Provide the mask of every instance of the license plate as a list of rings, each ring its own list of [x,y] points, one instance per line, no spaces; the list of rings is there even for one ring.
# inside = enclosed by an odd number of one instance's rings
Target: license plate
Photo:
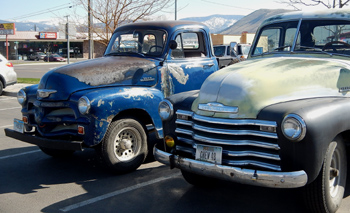
[[[211,146],[201,145],[197,145],[196,152],[196,160],[210,162],[216,164],[221,164],[222,162],[222,147]]]
[[[21,133],[24,133],[24,123],[23,121],[18,119],[14,119],[14,130]]]

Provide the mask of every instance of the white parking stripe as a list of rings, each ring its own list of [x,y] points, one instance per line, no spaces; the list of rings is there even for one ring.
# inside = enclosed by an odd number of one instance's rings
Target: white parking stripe
[[[0,100],[8,100],[17,99],[17,97],[1,97]]]
[[[0,129],[3,128],[13,127],[13,124],[11,125],[0,126]]]
[[[60,209],[61,211],[66,212],[85,206],[102,200],[106,199],[131,191],[150,185],[166,180],[176,177],[180,175],[180,172],[168,176],[162,177],[156,179],[141,183],[119,190],[100,196],[90,199],[71,205]]]
[[[0,111],[9,110],[15,109],[19,109],[23,107],[13,107],[11,108],[0,109]]]
[[[6,156],[0,157],[0,160],[11,158],[20,156],[34,153],[42,151],[40,150],[33,150],[35,151],[31,151],[17,154]]]

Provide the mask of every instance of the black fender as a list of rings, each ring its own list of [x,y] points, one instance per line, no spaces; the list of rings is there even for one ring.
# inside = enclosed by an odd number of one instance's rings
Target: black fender
[[[305,170],[308,176],[308,183],[314,181],[320,171],[327,148],[330,143],[336,136],[350,129],[350,99],[342,97],[340,98],[316,98],[292,101],[271,105],[262,109],[257,118],[263,120],[277,121],[277,128],[278,142],[280,147],[281,167],[283,171],[292,171]],[[297,114],[302,117],[306,124],[306,134],[303,140],[297,142],[293,142],[287,139],[282,133],[281,126],[284,117],[291,113]]]

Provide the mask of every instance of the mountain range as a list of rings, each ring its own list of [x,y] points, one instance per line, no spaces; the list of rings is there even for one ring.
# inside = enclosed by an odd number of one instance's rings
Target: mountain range
[[[255,33],[259,25],[267,18],[274,15],[285,12],[289,12],[291,10],[275,9],[276,10],[268,9],[261,9],[257,10],[246,16],[238,15],[214,15],[203,17],[193,17],[181,19],[182,20],[187,20],[200,22],[205,24],[208,26],[212,33],[224,34],[239,35],[244,31],[251,33]],[[52,24],[52,22],[44,22],[46,21],[38,22],[29,22],[15,22],[16,30],[19,31],[56,31],[58,28],[58,26]],[[0,20],[0,23],[8,23],[8,21]]]

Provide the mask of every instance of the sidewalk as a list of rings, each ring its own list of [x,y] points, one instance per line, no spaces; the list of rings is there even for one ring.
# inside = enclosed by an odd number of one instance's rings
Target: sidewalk
[[[33,85],[31,84],[25,84],[21,83],[17,83],[13,85],[11,85],[7,87],[3,90],[3,96],[8,96],[17,97],[17,92],[21,89],[27,86]]]
[[[13,65],[17,65],[21,64],[19,65],[26,64],[39,64],[58,63],[63,65],[68,63],[66,62],[46,62],[42,60],[37,61],[33,60],[9,60]],[[83,58],[70,58],[70,64],[73,63],[82,61],[87,60],[89,59]]]

